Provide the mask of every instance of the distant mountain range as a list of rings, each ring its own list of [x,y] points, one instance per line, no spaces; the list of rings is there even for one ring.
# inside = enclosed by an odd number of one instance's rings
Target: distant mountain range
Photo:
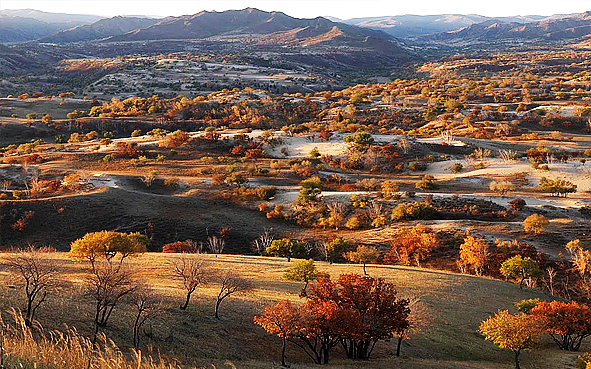
[[[159,21],[158,20],[149,18],[129,17],[123,17],[119,16],[117,17],[103,19],[88,25],[82,25],[60,31],[49,36],[43,37],[38,41],[42,42],[59,43],[76,42],[97,40],[110,37],[124,34],[134,30],[148,27]]]
[[[421,16],[415,15],[390,16],[344,20],[328,17],[309,19],[294,18],[280,12],[268,12],[249,8],[220,12],[202,12],[192,15],[157,19],[139,16],[104,18],[92,15],[77,15],[41,12],[36,10],[0,10],[0,43],[35,41],[47,43],[64,43],[102,40],[106,42],[174,40],[197,40],[247,42],[253,44],[299,47],[326,46],[358,48],[405,58],[408,52],[397,39],[409,39],[421,42],[447,43],[496,41],[508,39],[523,40],[547,40],[558,41],[591,37],[591,12],[547,17],[536,15],[494,18],[471,14],[467,15],[450,14]]]
[[[502,22],[528,23],[538,21],[547,17],[534,15],[528,16],[502,17],[494,18],[471,14],[466,15],[456,14],[443,14],[441,15],[409,15],[357,18],[345,20],[340,20],[336,18],[331,18],[331,20],[348,24],[384,31],[394,36],[403,38],[454,31],[471,25],[489,21]]]
[[[290,46],[310,46],[321,45],[369,49],[392,56],[406,57],[408,53],[395,38],[383,32],[334,22],[321,17],[310,19],[301,19],[292,17],[280,12],[267,12],[252,8],[221,12],[201,12],[191,16],[169,17],[146,28],[139,29],[128,33],[108,38],[106,41],[131,41],[204,39],[218,41],[236,41],[260,44]]]
[[[489,20],[481,23],[473,24],[463,28],[456,30],[423,37],[421,39],[426,40],[449,42],[497,41],[499,40],[534,40],[534,39],[555,41],[575,39],[580,38],[591,37],[591,11],[583,13],[571,15],[549,17],[539,21],[524,23],[519,23],[514,21],[504,22]]]
[[[94,23],[103,17],[91,15],[80,15],[53,13],[43,12],[29,9],[19,10],[6,9],[0,11],[0,42],[22,42],[36,40],[62,30],[81,25]]]

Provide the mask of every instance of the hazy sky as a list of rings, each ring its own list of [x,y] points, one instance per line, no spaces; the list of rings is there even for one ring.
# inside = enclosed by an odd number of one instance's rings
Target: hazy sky
[[[255,7],[266,11],[278,10],[297,17],[312,17],[329,15],[344,19],[358,17],[411,14],[472,13],[490,16],[523,15],[547,15],[573,13],[591,10],[591,0],[418,0],[295,0],[30,0],[0,0],[0,9],[21,9],[28,8],[54,12],[92,14],[109,16],[122,15],[147,15],[160,16],[194,14],[202,10],[212,10],[221,11],[229,9],[240,9],[248,7]]]

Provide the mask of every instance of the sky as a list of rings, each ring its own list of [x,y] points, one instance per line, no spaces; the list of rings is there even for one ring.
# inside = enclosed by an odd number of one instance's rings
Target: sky
[[[431,14],[477,14],[488,16],[545,15],[577,13],[591,10],[591,0],[417,0],[412,1],[402,0],[233,0],[0,0],[0,9],[33,9],[51,12],[74,14],[89,14],[105,16],[127,15],[172,16],[193,14],[203,10],[214,11],[252,7],[268,11],[281,11],[289,15],[302,18],[312,18],[318,16],[330,16],[346,19],[360,17],[412,14],[426,15]]]

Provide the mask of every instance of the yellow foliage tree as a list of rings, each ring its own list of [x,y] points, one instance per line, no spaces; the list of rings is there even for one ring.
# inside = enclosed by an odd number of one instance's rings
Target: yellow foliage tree
[[[366,268],[366,263],[375,263],[379,258],[380,254],[376,247],[368,246],[358,246],[355,251],[351,251],[345,254],[345,258],[354,263],[359,263],[363,264],[364,275],[367,275]]]
[[[464,243],[460,247],[460,260],[466,265],[472,266],[472,267],[477,275],[481,275],[483,269],[486,265],[488,259],[489,253],[489,245],[484,239],[476,238],[472,236],[468,236],[464,239]]]
[[[484,335],[486,340],[493,342],[502,349],[507,349],[513,351],[515,356],[515,369],[520,369],[519,354],[524,350],[531,349],[543,333],[543,323],[535,316],[523,314],[510,314],[507,310],[497,312],[494,316],[489,318],[481,323],[479,328],[480,332]]]
[[[132,233],[128,234],[119,232],[109,231],[96,232],[88,233],[83,237],[72,242],[69,257],[76,260],[81,260],[85,259],[94,264],[95,260],[99,257],[104,257],[108,262],[119,254],[121,260],[131,255],[145,252],[149,239],[148,237],[139,233]]]
[[[523,225],[524,231],[538,235],[544,232],[550,221],[543,215],[539,214],[532,214],[523,221]]]

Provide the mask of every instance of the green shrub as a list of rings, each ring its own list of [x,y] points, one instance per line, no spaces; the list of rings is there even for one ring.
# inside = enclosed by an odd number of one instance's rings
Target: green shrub
[[[394,208],[391,214],[391,220],[394,221],[407,220],[430,219],[434,218],[439,212],[432,206],[428,204],[424,203],[416,202],[411,203],[403,203]]]

